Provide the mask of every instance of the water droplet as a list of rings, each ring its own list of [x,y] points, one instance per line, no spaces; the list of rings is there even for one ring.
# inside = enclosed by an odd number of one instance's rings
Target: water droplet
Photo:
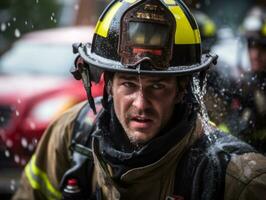
[[[31,129],[34,130],[36,129],[36,127],[35,123],[31,121],[30,124],[29,124]]]
[[[8,139],[7,138],[6,145],[8,148],[9,148],[13,146],[13,144],[12,140]]]
[[[4,32],[7,28],[6,24],[5,23],[1,23],[1,31]]]
[[[243,173],[244,171],[243,175],[246,177],[250,177],[250,176],[252,172],[250,167],[248,166],[243,168],[245,169],[244,170]]]
[[[77,10],[75,11],[79,10],[79,5],[77,4],[74,5],[74,10]]]
[[[19,38],[21,35],[20,31],[18,30],[20,29],[15,29],[15,37]]]
[[[203,124],[203,127],[206,134],[209,135],[212,131],[213,133],[213,128],[210,124],[209,126],[209,118],[206,107],[204,103],[204,96],[206,93],[206,89],[207,81],[206,76],[204,80],[203,79],[203,83],[201,86],[200,79],[198,76],[194,76],[192,82],[192,91],[196,99],[200,106],[200,117]]]
[[[21,162],[20,162],[22,166],[24,166],[28,163],[27,162],[25,159],[21,159]]]
[[[16,188],[16,182],[13,178],[10,182],[10,188],[13,192]]]
[[[27,139],[26,138],[22,138],[21,141],[21,143],[22,147],[26,148],[28,145]]]
[[[36,4],[40,3],[39,2],[39,0],[36,0]]]
[[[15,155],[14,157],[14,161],[17,163],[21,162],[20,161],[20,159],[19,155]]]
[[[140,65],[138,65],[136,69],[137,69],[138,74],[140,74]]]
[[[18,98],[17,101],[18,104],[21,104],[21,99]]]
[[[16,116],[19,116],[20,115],[19,111],[16,110],[15,114],[16,112]]]
[[[38,143],[38,139],[34,138],[32,141],[32,144],[36,146]]]
[[[255,160],[251,160],[251,162],[250,160],[248,164],[251,165],[255,166],[257,164]]]
[[[197,3],[196,6],[197,9],[200,9],[201,8],[201,4],[199,3]]]
[[[28,147],[28,148],[29,151],[33,151],[34,149],[34,145],[33,144],[29,144]]]
[[[6,157],[10,157],[10,152],[7,150],[5,150],[5,155]]]
[[[13,21],[16,22],[17,18],[16,20],[16,17],[13,17]]]

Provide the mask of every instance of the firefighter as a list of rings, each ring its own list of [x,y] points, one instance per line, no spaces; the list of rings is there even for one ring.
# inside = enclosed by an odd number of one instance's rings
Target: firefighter
[[[251,9],[248,13],[243,23],[242,28],[243,35],[246,40],[248,51],[248,55],[250,63],[250,69],[242,72],[237,82],[238,94],[234,101],[237,101],[239,106],[237,108],[239,118],[239,122],[236,131],[238,136],[255,147],[258,150],[263,153],[266,153],[266,127],[265,123],[266,117],[266,111],[265,107],[266,101],[266,31],[266,8],[257,6]]]
[[[64,114],[49,126],[42,138],[35,153],[26,167],[22,177],[20,186],[13,199],[106,199],[110,200],[127,199],[163,200],[180,199],[264,199],[266,194],[266,157],[255,152],[252,147],[231,136],[227,136],[208,123],[203,123],[203,119],[199,114],[199,103],[194,87],[200,88],[207,69],[218,59],[215,54],[201,54],[201,41],[198,26],[190,12],[182,1],[168,0],[123,0],[111,2],[101,16],[97,24],[92,44],[79,44],[74,46],[74,50],[78,55],[73,73],[77,79],[82,79],[89,98],[89,103],[81,103]],[[99,81],[103,73],[105,83],[103,99],[92,99],[90,93],[90,81]]]
[[[241,33],[247,47],[250,66],[249,70],[244,70],[244,68],[239,67],[239,72],[237,77],[233,79],[228,79],[223,81],[229,83],[227,86],[223,83],[224,90],[231,94],[224,100],[230,106],[227,106],[227,113],[221,127],[255,147],[259,152],[266,154],[266,127],[265,123],[266,117],[266,111],[265,107],[266,101],[266,27],[266,19],[265,8],[256,6],[249,11],[243,22],[241,29]]]

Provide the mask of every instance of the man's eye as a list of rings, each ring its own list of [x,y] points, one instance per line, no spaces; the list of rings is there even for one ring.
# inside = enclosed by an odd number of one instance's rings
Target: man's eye
[[[131,82],[124,82],[123,85],[128,88],[133,88],[137,86],[133,83]]]
[[[164,85],[159,83],[160,84],[154,84],[153,83],[152,88],[157,89],[162,89],[166,87]]]

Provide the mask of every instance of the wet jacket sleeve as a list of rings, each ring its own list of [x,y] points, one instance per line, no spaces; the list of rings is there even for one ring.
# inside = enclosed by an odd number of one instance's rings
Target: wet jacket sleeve
[[[40,200],[45,199],[61,199],[61,194],[59,190],[59,184],[62,177],[64,173],[70,166],[70,153],[69,149],[74,122],[78,112],[83,104],[79,104],[70,110],[65,113],[50,125],[45,132],[42,137],[34,154],[31,159],[26,166],[22,175],[19,187],[12,199],[15,200],[21,199],[30,200],[36,199]]]
[[[234,155],[232,159],[229,164],[227,170],[225,188],[225,200],[265,200],[266,196],[266,157],[260,154],[254,153],[248,153],[240,156]]]

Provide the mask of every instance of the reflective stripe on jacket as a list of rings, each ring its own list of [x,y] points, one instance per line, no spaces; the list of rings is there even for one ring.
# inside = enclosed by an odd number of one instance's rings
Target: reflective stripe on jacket
[[[30,161],[25,168],[25,172],[26,176],[28,179],[30,184],[33,189],[42,191],[46,198],[50,200],[55,199],[61,199],[61,195],[60,191],[59,191],[53,187],[53,186],[50,182],[45,172],[38,168],[36,164],[36,157],[37,156],[33,155]]]

